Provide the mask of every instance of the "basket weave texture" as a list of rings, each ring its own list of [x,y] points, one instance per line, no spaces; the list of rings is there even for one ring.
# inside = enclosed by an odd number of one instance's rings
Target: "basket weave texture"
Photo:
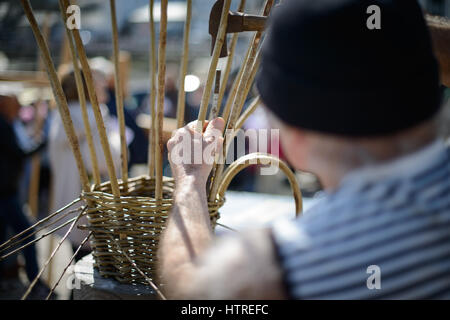
[[[174,189],[174,179],[163,177],[163,200],[156,201],[154,197],[155,189],[155,180],[146,176],[142,176],[128,180],[126,191],[123,183],[120,183],[121,195],[118,199],[112,195],[110,182],[106,182],[98,186],[94,186],[91,192],[82,193],[82,198],[86,201],[88,208],[88,224],[87,228],[93,232],[91,243],[96,266],[103,277],[112,277],[123,283],[130,283],[137,282],[147,284],[145,279],[122,253],[122,249],[148,278],[154,279],[157,262],[156,254],[161,234],[164,229],[166,220],[172,206],[172,197]],[[218,210],[223,206],[225,200],[223,197],[213,202],[208,203],[212,226],[214,228],[219,216]]]

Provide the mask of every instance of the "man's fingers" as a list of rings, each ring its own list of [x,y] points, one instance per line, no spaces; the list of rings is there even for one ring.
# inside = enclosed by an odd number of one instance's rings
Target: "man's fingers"
[[[193,121],[189,123],[184,127],[177,130],[173,133],[167,144],[168,150],[171,151],[174,147],[177,144],[184,140],[188,141],[193,138],[193,141],[204,141],[208,144],[215,142],[220,145],[223,131],[225,126],[225,121],[221,118],[217,118],[211,121],[205,121],[205,126],[204,133],[199,133],[195,131],[198,121]],[[191,138],[187,138],[188,135]]]
[[[221,136],[224,128],[225,126],[225,122],[223,118],[216,118],[212,120],[211,120],[208,125],[206,129],[204,134],[205,138],[208,137],[212,137]]]
[[[191,122],[186,125],[186,127],[190,130],[194,132],[196,131],[196,127],[197,127],[198,120],[195,120]],[[204,132],[207,127],[209,123],[209,122],[210,121],[206,120],[205,119],[203,127],[203,131],[201,132]]]

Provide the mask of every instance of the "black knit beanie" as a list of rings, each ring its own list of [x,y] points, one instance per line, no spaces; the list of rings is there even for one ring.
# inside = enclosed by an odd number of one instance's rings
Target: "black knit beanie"
[[[261,68],[257,80],[257,86],[263,101],[279,118],[290,125],[314,131],[347,136],[362,137],[386,135],[411,127],[431,118],[440,109],[441,95],[437,62],[433,54],[430,37],[420,6],[415,0],[285,0],[274,9],[271,18],[267,37],[264,42]],[[367,20],[374,14],[367,13],[368,7],[373,5],[380,7],[381,29],[368,29]]]

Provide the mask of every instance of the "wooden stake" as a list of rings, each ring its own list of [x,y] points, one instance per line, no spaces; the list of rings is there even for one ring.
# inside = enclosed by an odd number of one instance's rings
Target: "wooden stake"
[[[217,69],[219,70],[216,70],[215,80],[215,84],[213,97],[213,101],[212,106],[210,111],[209,120],[211,120],[218,117],[219,109],[218,101],[221,85],[221,70]]]
[[[106,132],[95,89],[94,83],[90,67],[86,55],[80,35],[79,30],[73,28],[72,32],[75,42],[76,47],[82,67],[82,69],[85,79],[92,107],[95,117],[101,143],[105,158],[111,185],[112,192],[115,197],[120,197],[120,192],[110,148]],[[64,2],[63,3],[65,9],[69,6],[68,0],[59,0]]]
[[[164,111],[165,89],[165,77],[166,65],[165,61],[166,55],[167,29],[167,14],[168,0],[161,0],[160,36],[159,39],[158,68],[158,96],[156,130],[156,142],[158,143],[156,153],[156,176],[155,174],[156,182],[155,199],[161,200],[163,195],[162,185],[163,175],[163,154],[164,150],[163,137],[163,121]]]
[[[44,18],[42,22],[42,34],[45,41],[47,42],[49,37],[50,29],[50,21],[51,13],[47,11],[45,12],[44,13]],[[39,71],[43,71],[45,67],[45,63],[41,56],[40,56],[38,52],[37,61],[37,66],[36,70]]]
[[[235,99],[244,70],[246,62],[247,61],[251,51],[252,45],[251,47],[252,42],[250,42],[250,44],[246,53],[246,55],[239,70],[238,74],[235,79],[234,81],[231,89],[228,96],[227,101],[223,110],[222,115],[226,123],[228,122],[231,110],[232,105]]]
[[[234,100],[229,119],[227,123],[227,129],[232,130],[235,126],[240,110],[240,102],[246,99],[244,95],[246,90],[247,84],[252,76],[252,69],[255,64],[258,46],[262,36],[262,32],[256,32],[250,47],[246,61],[244,61],[242,72],[242,77],[239,84],[235,99]],[[219,184],[221,180],[224,168],[224,160],[218,164],[210,194],[210,201],[214,201],[216,197]],[[263,12],[263,16],[268,16],[275,0],[266,0],[265,6]],[[228,151],[228,145],[229,135],[224,136],[223,158],[225,161]]]
[[[64,95],[61,84],[59,80],[54,66],[51,57],[48,47],[43,37],[33,13],[29,0],[21,0],[21,4],[24,10],[33,32],[42,55],[46,69],[52,88],[62,120],[64,128],[70,144],[78,169],[83,190],[89,191],[89,181],[82,157],[79,147],[79,143],[73,125],[68,107],[66,98]]]
[[[222,82],[223,84],[220,90],[218,100],[218,105],[220,111],[227,86],[227,85],[230,73],[232,68],[235,50],[237,43],[239,35],[239,33],[234,33],[232,38],[226,65]],[[238,12],[244,12],[244,11],[246,0],[241,0],[240,4],[238,8]]]
[[[124,108],[122,87],[122,83],[120,74],[119,59],[119,48],[118,35],[117,24],[116,11],[115,0],[110,0],[111,23],[112,25],[113,52],[113,56],[115,71],[115,87],[116,107],[119,123],[121,150],[122,178],[125,192],[128,188],[128,151],[126,138],[125,133],[125,125]]]
[[[38,218],[39,208],[39,194],[40,174],[41,158],[40,154],[36,154],[32,156],[31,161],[30,179],[28,191],[28,203],[31,213],[32,217],[36,219]]]
[[[155,37],[154,16],[153,14],[154,0],[150,0],[149,5],[149,11],[150,41],[150,62],[149,60],[151,79],[149,101],[150,106],[151,120],[151,127],[149,133],[149,141],[148,158],[149,174],[150,178],[155,176],[156,148],[156,105],[155,107],[157,91],[156,86],[156,71],[157,67],[156,58],[156,44]]]
[[[29,183],[28,196],[28,203],[31,214],[34,218],[38,219],[39,203],[39,192],[40,176],[41,158],[41,154],[37,153],[32,156],[31,161],[30,179]],[[49,20],[50,18],[50,13],[46,11],[44,22],[43,20],[42,32],[45,42],[47,42],[50,30]],[[45,64],[42,57],[38,52],[37,71],[44,71],[45,67]],[[34,134],[38,134],[41,130],[43,125],[43,121],[40,123],[35,123],[34,130]],[[38,103],[36,103],[36,114],[38,114],[38,107],[42,99],[42,89],[39,90],[40,95]]]
[[[245,111],[239,118],[235,126],[235,130],[237,133],[237,130],[241,129],[243,125],[245,122],[249,117],[257,108],[261,102],[260,96],[257,96],[257,97],[253,99],[249,106]]]
[[[87,108],[86,103],[86,94],[84,88],[84,84],[82,78],[76,50],[71,33],[67,27],[65,27],[66,33],[66,37],[74,70],[74,74],[75,78],[78,96],[81,109],[83,122],[86,134],[86,138],[88,145],[92,166],[94,182],[97,186],[101,184],[101,179],[98,167],[98,161],[93,139]],[[63,22],[67,21],[67,14],[64,9],[63,5],[60,0],[60,9],[61,15]]]
[[[215,83],[213,102],[212,106],[210,111],[209,120],[211,120],[218,117],[219,109],[218,101],[221,85],[220,87],[221,77],[221,70],[216,70]],[[211,181],[214,179],[216,171],[216,164],[220,158],[220,155],[217,154],[214,163],[212,171],[209,177],[208,176],[207,187],[207,192],[209,193],[212,186]]]
[[[258,47],[262,37],[262,32],[256,32],[250,47],[250,51],[247,59],[244,63],[243,68],[242,77],[239,84],[236,96],[234,100],[233,105],[227,127],[229,129],[233,129],[241,110],[240,106],[241,102],[246,98],[245,94],[248,93],[247,87],[251,86],[250,79],[256,75],[257,69],[252,68],[256,65],[258,68],[259,64],[257,57],[258,56]],[[267,0],[265,6],[263,14],[265,17],[269,14],[275,0]]]
[[[21,300],[25,300],[28,296],[33,288],[36,284],[39,278],[40,278],[47,267],[51,262],[54,256],[55,256],[62,244],[72,231],[78,221],[81,217],[81,216],[85,214],[86,209],[82,210],[84,211],[81,211],[74,221],[72,223],[69,228],[64,235],[60,240],[57,245],[53,250],[51,254],[44,264],[42,268],[40,270],[38,274],[31,282],[28,288],[25,293],[22,297]],[[26,0],[20,0],[23,1],[28,1]]]
[[[226,32],[228,20],[228,15],[231,4],[231,0],[224,0],[224,4],[221,17],[220,24],[216,41],[214,48],[207,80],[203,94],[200,108],[198,117],[198,121],[196,129],[197,132],[202,132],[204,123],[206,116],[208,106],[211,95],[212,86],[214,81],[214,77],[222,47],[226,37]]]
[[[177,128],[181,128],[184,124],[185,112],[185,78],[186,76],[189,58],[189,42],[190,28],[192,16],[192,0],[187,0],[187,12],[185,24],[184,29],[183,52],[180,69],[179,82],[178,98],[177,109]]]
[[[243,90],[242,99],[243,100],[239,101],[237,112],[238,117],[241,113],[246,100],[254,82],[255,77],[260,65],[261,59],[260,52],[262,51],[258,51],[254,64],[250,73],[250,75],[245,86],[243,84]]]

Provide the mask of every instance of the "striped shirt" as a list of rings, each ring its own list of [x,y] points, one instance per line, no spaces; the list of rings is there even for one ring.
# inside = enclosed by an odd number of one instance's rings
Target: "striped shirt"
[[[437,141],[417,152],[384,165],[356,170],[345,177],[337,190],[326,197],[296,221],[280,221],[273,226],[274,240],[289,295],[295,299],[450,299],[450,149],[441,141]]]

